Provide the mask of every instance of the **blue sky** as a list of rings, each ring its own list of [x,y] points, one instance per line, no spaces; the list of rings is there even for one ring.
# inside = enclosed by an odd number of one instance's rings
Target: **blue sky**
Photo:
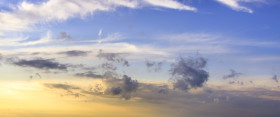
[[[277,13],[279,6],[279,2],[272,0],[228,0],[219,0],[197,1],[192,0],[182,1],[172,1],[166,0],[165,4],[158,4],[157,0],[151,1],[124,1],[125,4],[110,3],[102,7],[111,9],[105,11],[101,10],[91,9],[81,7],[77,10],[57,12],[51,9],[49,14],[44,14],[44,8],[52,7],[55,2],[49,1],[13,1],[1,1],[2,27],[0,31],[1,37],[4,41],[12,44],[1,44],[1,50],[6,51],[15,50],[19,51],[27,48],[31,48],[32,52],[37,48],[52,47],[69,48],[80,45],[86,47],[98,43],[106,51],[107,45],[114,44],[128,44],[125,46],[132,46],[136,48],[138,52],[141,50],[141,54],[151,54],[137,58],[137,63],[142,61],[146,58],[158,60],[157,58],[163,58],[160,60],[165,61],[173,59],[177,56],[187,56],[199,53],[209,59],[210,65],[208,66],[210,71],[213,71],[214,76],[218,74],[222,76],[227,69],[239,69],[245,73],[252,75],[256,74],[267,75],[277,74],[279,72],[269,69],[278,69],[280,57],[279,53],[278,28],[279,13]],[[61,32],[67,33],[73,42],[53,42],[58,39]],[[40,42],[43,37],[47,37],[50,39]],[[135,54],[124,49],[119,51]],[[107,39],[106,42],[99,42],[102,38]],[[72,6],[62,6],[63,10]],[[33,9],[39,9],[38,12],[29,11]],[[5,19],[5,15],[10,16],[10,19]],[[156,56],[158,53],[159,57],[153,58],[150,56]],[[130,3],[135,4],[135,6],[129,6]],[[16,22],[5,22],[11,20]],[[21,21],[21,17],[26,20]],[[264,67],[255,68],[262,65]]]
[[[147,93],[144,87],[152,87],[152,90],[167,88],[175,96],[166,96],[173,101],[183,95],[187,96],[194,95],[198,97],[190,102],[195,100],[204,104],[209,102],[214,103],[219,102],[219,100],[228,101],[228,95],[240,95],[245,90],[251,93],[249,97],[246,93],[243,97],[237,97],[231,106],[236,107],[235,103],[243,102],[237,99],[250,100],[254,96],[271,101],[271,100],[279,102],[280,54],[280,29],[280,2],[276,0],[0,0],[0,82],[14,82],[23,81],[39,83],[41,87],[50,88],[59,88],[72,93],[66,95],[77,95],[90,95],[94,93],[86,93],[85,85],[92,87],[98,86],[89,83],[102,81],[107,89],[103,90],[101,97],[109,97],[119,91],[119,97],[126,100],[131,98],[136,100],[141,99],[148,101],[156,96]],[[129,78],[130,86],[135,84],[135,79],[137,85],[129,90],[121,87],[113,89],[122,81]],[[270,91],[271,95],[257,95],[256,91],[258,88]],[[139,95],[129,92],[139,85]],[[214,90],[215,94],[208,95],[208,89]],[[107,94],[110,86],[114,92]],[[218,104],[215,108],[219,109],[223,106]],[[212,99],[201,98],[206,95]],[[177,113],[179,117],[185,114]],[[70,86],[71,82],[77,86]],[[193,92],[200,92],[198,96]],[[171,107],[172,103],[165,106]],[[137,81],[143,83],[138,85]],[[216,95],[223,95],[223,98]],[[220,90],[225,88],[225,92]],[[234,112],[230,109],[226,111]],[[59,83],[59,85],[50,83]]]

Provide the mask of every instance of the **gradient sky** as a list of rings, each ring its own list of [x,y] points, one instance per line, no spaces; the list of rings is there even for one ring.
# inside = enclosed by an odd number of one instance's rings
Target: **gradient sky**
[[[107,117],[115,116],[126,117],[199,117],[252,117],[280,117],[280,86],[279,82],[280,76],[280,29],[280,2],[276,0],[0,0],[0,117],[7,117]]]

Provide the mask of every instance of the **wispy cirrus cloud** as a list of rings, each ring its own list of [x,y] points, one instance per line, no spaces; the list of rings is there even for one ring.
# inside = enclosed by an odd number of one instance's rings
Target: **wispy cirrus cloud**
[[[183,10],[195,11],[196,8],[186,5],[174,0],[121,0],[123,1],[115,0],[90,0],[92,1],[84,0],[75,1],[71,0],[49,0],[44,2],[35,4],[25,1],[18,3],[18,5],[13,6],[14,8],[10,11],[4,11],[0,12],[0,30],[18,31],[19,30],[30,30],[32,26],[42,23],[41,24],[58,21],[64,21],[70,18],[79,17],[85,17],[88,15],[92,15],[97,12],[104,11],[114,11],[116,8],[123,7],[134,9],[143,7],[144,6],[160,7],[165,8]]]
[[[41,44],[45,44],[51,42],[52,40],[51,33],[49,30],[46,35],[41,37],[40,39],[36,40],[30,40],[28,36],[24,36],[12,37],[6,36],[1,38],[0,36],[0,46],[2,47],[17,46],[29,46]]]
[[[251,13],[253,13],[253,10],[247,7],[241,5],[241,3],[244,3],[248,2],[246,3],[259,2],[265,2],[265,0],[216,0],[216,1],[221,3],[233,9],[233,10],[246,12]]]

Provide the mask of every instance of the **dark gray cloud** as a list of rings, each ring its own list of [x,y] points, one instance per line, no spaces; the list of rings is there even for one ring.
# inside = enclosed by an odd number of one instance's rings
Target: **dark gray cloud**
[[[132,95],[138,90],[140,84],[139,84],[137,80],[132,80],[130,76],[129,78],[127,75],[124,75],[122,79],[114,78],[109,78],[103,79],[106,85],[106,90],[103,94],[102,90],[104,89],[102,85],[100,84],[95,85],[95,88],[90,87],[88,90],[75,86],[63,83],[47,83],[43,84],[45,87],[53,89],[62,89],[66,91],[67,91],[67,95],[72,95],[76,94],[85,95],[96,95],[105,97],[112,96],[119,96],[124,99],[129,100],[130,98],[135,96],[136,95]],[[165,91],[164,91],[160,93],[165,93]]]
[[[75,76],[81,77],[94,78],[103,78],[103,76],[101,75],[95,74],[97,73],[90,71],[88,71],[84,73],[76,73]]]
[[[58,36],[58,39],[67,40],[69,40],[73,38],[65,32],[60,32]]]
[[[168,94],[169,90],[168,85],[165,85],[161,86],[157,86],[158,88],[158,93],[161,94]]]
[[[158,63],[154,62],[150,62],[150,61],[146,59],[145,63],[146,61],[146,65],[149,71],[151,70],[155,72],[159,72],[161,69],[163,62],[156,62]]]
[[[108,61],[114,62],[121,63],[125,66],[129,66],[129,62],[122,56],[126,54],[124,53],[104,53],[103,50],[99,50],[99,52],[97,56],[98,58],[107,60]]]
[[[76,50],[72,50],[70,51],[61,52],[58,54],[64,54],[70,57],[83,56],[87,56],[89,52],[90,51],[84,51]]]
[[[137,91],[137,90],[139,86],[139,84],[137,80],[132,80],[130,76],[129,78],[127,75],[124,75],[122,79],[114,79],[106,80],[107,85],[111,87],[112,88],[109,88],[106,92],[113,95],[121,95],[122,97],[123,98],[127,100],[131,98],[131,94]]]
[[[106,62],[107,63],[102,63],[101,66],[102,69],[109,71],[114,71],[118,69],[116,68],[118,67],[114,66],[114,64]]]
[[[61,70],[67,70],[67,66],[69,65],[65,64],[62,64],[58,62],[57,62],[53,59],[48,59],[39,58],[31,60],[19,59],[9,59],[8,61],[13,64],[18,66],[25,67],[30,67],[40,69],[48,70],[52,69]]]
[[[279,81],[279,79],[277,75],[275,75],[272,77],[272,81],[273,79],[277,84]]]
[[[239,76],[243,74],[239,72],[234,71],[236,70],[230,69],[229,72],[230,70],[230,74],[226,75],[223,76],[223,79],[227,79],[239,77]]]
[[[171,65],[170,74],[171,72],[172,78],[170,78],[174,81],[173,85],[174,89],[187,90],[191,88],[193,88],[202,87],[204,83],[208,80],[209,75],[207,71],[204,70],[205,67],[207,63],[207,61],[205,58],[201,57],[193,58],[191,57],[187,58],[179,57],[179,58],[175,63]]]
[[[111,91],[113,95],[117,95],[121,94],[122,90],[121,87],[113,87],[115,88],[111,88]]]

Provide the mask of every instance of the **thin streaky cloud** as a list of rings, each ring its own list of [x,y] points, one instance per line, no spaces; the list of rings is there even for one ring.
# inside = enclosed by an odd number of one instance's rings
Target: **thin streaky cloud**
[[[12,11],[8,12],[0,12],[0,30],[20,31],[25,30],[31,30],[29,26],[33,26],[37,24],[42,24],[50,22],[60,21],[64,21],[70,18],[81,17],[85,17],[89,15],[92,15],[99,11],[114,11],[116,8],[123,7],[134,9],[144,6],[162,7],[164,8],[193,11],[197,10],[193,7],[188,6],[176,1],[172,0],[121,0],[123,1],[115,0],[111,0],[107,1],[101,0],[90,0],[92,1],[84,0],[75,1],[65,0],[51,0],[38,4],[37,4],[24,1],[18,4]]]
[[[233,9],[233,10],[246,12],[251,13],[255,12],[251,9],[247,7],[240,5],[240,3],[245,2],[251,3],[252,2],[263,2],[266,0],[216,0],[216,1],[221,3]]]

